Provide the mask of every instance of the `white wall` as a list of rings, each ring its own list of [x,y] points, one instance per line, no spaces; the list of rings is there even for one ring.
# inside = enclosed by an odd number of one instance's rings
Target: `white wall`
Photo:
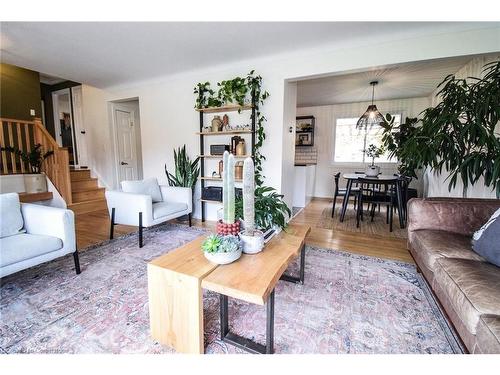
[[[333,157],[335,146],[335,126],[337,118],[359,117],[366,109],[370,102],[362,102],[358,103],[341,104],[326,106],[303,107],[297,108],[297,116],[313,115],[315,118],[315,144],[318,154],[314,197],[333,197],[333,175],[339,172],[344,173],[352,173],[355,171],[364,171],[366,167],[369,163],[342,163],[334,162]],[[416,117],[419,113],[430,105],[430,100],[428,97],[407,99],[376,101],[377,107],[382,114],[391,113],[402,113],[403,117]],[[380,166],[383,174],[392,174],[397,172],[397,166],[393,163],[375,163]],[[421,195],[423,191],[423,181],[420,179],[412,182],[412,186],[418,189]],[[341,179],[340,184],[345,187],[345,180]]]
[[[281,181],[289,181],[292,183],[284,183],[281,187],[281,193],[285,196],[284,200],[290,208],[292,207],[294,192],[293,190],[295,185],[294,180],[294,175],[295,171],[294,167],[295,157],[295,132],[296,114],[297,92],[297,86],[296,82],[286,82],[284,88],[284,100],[283,121],[282,162]],[[292,132],[288,131],[292,126]],[[291,180],[288,176],[292,176]]]
[[[267,184],[283,192],[293,185],[293,174],[282,172],[289,167],[288,157],[283,165],[284,147],[293,153],[293,149],[289,147],[284,131],[289,127],[284,118],[285,86],[286,80],[345,71],[361,70],[372,67],[411,61],[490,52],[498,50],[498,35],[500,28],[496,27],[432,36],[422,36],[377,44],[360,42],[351,48],[329,48],[324,46],[316,50],[302,51],[259,59],[248,60],[226,66],[213,67],[171,76],[160,77],[156,80],[102,90],[84,85],[84,119],[86,128],[90,134],[89,151],[92,169],[96,172],[106,186],[114,186],[113,177],[112,158],[109,153],[110,136],[107,106],[108,101],[134,97],[139,97],[141,118],[141,134],[143,146],[144,177],[156,177],[162,182],[166,181],[163,168],[165,161],[170,169],[173,165],[173,148],[186,144],[188,153],[193,156],[198,155],[198,137],[194,135],[199,126],[198,115],[194,110],[195,97],[192,91],[195,83],[209,81],[213,83],[247,73],[253,68],[264,78],[264,88],[271,93],[262,110],[268,121],[266,125],[267,138],[262,151],[268,157],[263,169]],[[215,209],[208,214],[209,219],[215,219]],[[286,199],[291,200],[290,193],[286,191]],[[195,216],[199,218],[199,209]]]
[[[463,197],[463,184],[459,178],[455,188],[450,191],[448,188],[449,183],[448,174],[444,172],[441,174],[428,170],[425,175],[427,192],[427,196],[434,197],[450,196],[451,197]],[[474,77],[481,78],[483,66],[488,63],[493,61],[500,60],[500,54],[490,56],[480,56],[473,59],[461,69],[454,74],[458,78],[465,78]],[[484,186],[484,179],[480,178],[474,186],[469,186],[467,192],[467,197],[474,198],[496,198],[496,193],[492,188]],[[437,95],[440,89],[436,89],[431,95],[432,105],[435,106],[441,101]],[[500,132],[500,123],[497,127],[497,132]]]

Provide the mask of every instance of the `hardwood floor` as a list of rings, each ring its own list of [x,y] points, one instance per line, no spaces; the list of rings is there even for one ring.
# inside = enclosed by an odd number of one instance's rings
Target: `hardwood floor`
[[[414,263],[407,249],[405,239],[391,237],[383,234],[370,234],[321,228],[321,222],[322,212],[332,204],[330,200],[318,199],[313,201],[295,217],[291,219],[293,223],[311,225],[311,231],[306,241],[309,245],[352,252],[359,254]],[[76,216],[76,229],[78,248],[82,250],[91,245],[99,243],[108,239],[110,221],[106,209],[86,214],[80,214]],[[137,231],[137,227],[118,225],[115,228],[115,237],[132,232]],[[202,222],[193,218],[193,225],[209,229],[215,229],[215,222]]]
[[[311,226],[311,230],[306,242],[311,245],[321,247],[353,252],[359,254],[402,261],[413,263],[413,259],[407,249],[406,240],[402,238],[396,238],[385,232],[378,234],[359,233],[355,232],[338,230],[327,229],[323,228],[322,218],[322,214],[325,209],[331,206],[331,200],[319,199],[314,199],[311,203],[292,219],[292,222],[300,224],[307,224]]]

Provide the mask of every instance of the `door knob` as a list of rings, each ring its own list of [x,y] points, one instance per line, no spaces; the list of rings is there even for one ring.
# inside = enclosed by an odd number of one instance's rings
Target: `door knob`
[[[128,163],[122,161],[121,164],[122,165],[128,165]]]

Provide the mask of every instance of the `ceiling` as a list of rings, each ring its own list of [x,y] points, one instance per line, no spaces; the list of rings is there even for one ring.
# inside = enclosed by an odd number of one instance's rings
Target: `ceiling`
[[[492,27],[489,23],[457,22],[386,22],[379,23],[359,22],[217,22],[123,22],[119,23],[103,22],[82,22],[78,23],[60,22],[2,22],[0,31],[1,43],[1,61],[70,80],[104,87],[144,80],[189,70],[302,49],[312,48],[327,44],[331,46],[352,46],[358,43],[380,42],[397,39],[469,29]]]
[[[471,56],[421,61],[376,68],[362,72],[312,79],[299,81],[297,89],[297,106],[302,107],[371,101],[372,92],[371,81],[379,81],[375,89],[375,101],[380,100],[400,99],[427,96],[431,94],[447,75],[455,73],[473,58]]]

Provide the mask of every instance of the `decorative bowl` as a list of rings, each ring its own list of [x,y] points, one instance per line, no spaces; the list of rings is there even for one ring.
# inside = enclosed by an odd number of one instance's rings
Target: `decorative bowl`
[[[241,248],[240,250],[231,252],[226,252],[228,253],[222,252],[214,253],[204,252],[204,256],[211,262],[220,265],[229,264],[237,260],[241,257],[242,253]]]

